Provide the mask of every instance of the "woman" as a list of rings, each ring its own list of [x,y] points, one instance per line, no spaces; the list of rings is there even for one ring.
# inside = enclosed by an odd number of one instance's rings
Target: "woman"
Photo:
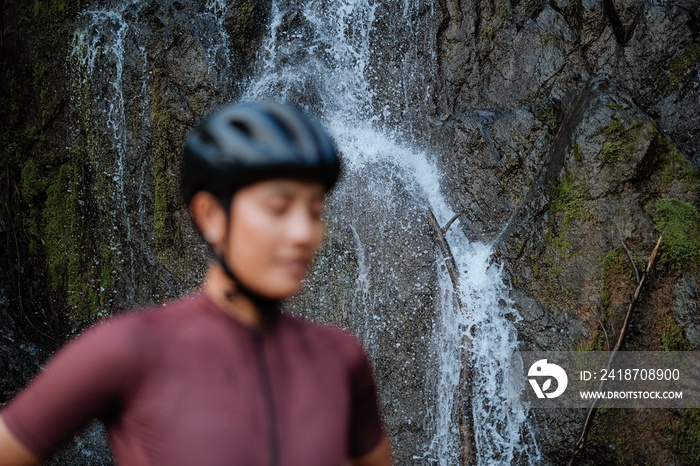
[[[187,139],[183,173],[183,194],[193,218],[215,256],[201,292],[158,308],[113,318],[89,331],[61,351],[29,386],[2,411],[0,421],[0,465],[35,465],[95,417],[106,425],[117,463],[127,465],[289,465],[391,465],[390,449],[378,413],[375,386],[366,356],[354,338],[339,330],[280,314],[280,301],[296,293],[323,238],[324,226],[321,217],[325,196],[339,177],[340,165],[329,137],[315,122],[293,108],[276,104],[245,104],[226,107],[203,122]]]

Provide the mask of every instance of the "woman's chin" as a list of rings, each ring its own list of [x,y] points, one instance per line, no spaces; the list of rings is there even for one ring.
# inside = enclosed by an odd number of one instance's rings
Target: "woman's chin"
[[[297,294],[302,288],[302,284],[301,280],[291,279],[285,280],[276,280],[276,286],[269,286],[257,291],[262,295],[272,299],[277,299],[281,300],[289,298]]]

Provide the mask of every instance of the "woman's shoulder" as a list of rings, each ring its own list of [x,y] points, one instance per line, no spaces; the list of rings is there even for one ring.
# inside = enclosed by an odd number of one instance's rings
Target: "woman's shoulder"
[[[171,331],[172,327],[182,326],[183,322],[196,316],[195,310],[200,306],[201,296],[193,294],[160,304],[153,304],[107,317],[86,330],[76,338],[75,343],[84,340],[94,340],[103,342],[102,346],[108,343],[120,346],[122,351],[127,347],[134,347],[135,351],[142,350],[145,345],[153,344],[157,342],[159,334]]]

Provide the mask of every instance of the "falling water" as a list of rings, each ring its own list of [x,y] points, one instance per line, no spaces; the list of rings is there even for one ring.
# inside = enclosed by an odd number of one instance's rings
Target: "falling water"
[[[441,176],[433,160],[436,154],[414,148],[424,143],[415,133],[409,116],[431,97],[432,87],[421,83],[435,68],[435,41],[415,17],[433,9],[417,0],[406,0],[400,5],[369,0],[310,0],[292,5],[273,0],[267,37],[260,51],[256,72],[242,100],[274,99],[294,101],[320,115],[333,134],[346,161],[346,174],[330,201],[329,242],[339,245],[325,271],[316,270],[310,279],[310,289],[323,287],[324,275],[335,275],[346,282],[347,295],[338,300],[342,320],[354,328],[367,346],[370,356],[394,378],[383,387],[385,411],[391,411],[398,426],[394,438],[411,429],[429,438],[412,442],[408,457],[418,464],[454,465],[459,463],[460,441],[457,422],[462,346],[465,335],[471,340],[473,413],[478,464],[538,464],[539,453],[527,436],[526,408],[507,401],[508,361],[517,345],[516,332],[511,321],[519,317],[509,301],[499,265],[492,263],[491,250],[486,245],[470,243],[455,222],[446,235],[460,272],[458,300],[441,256],[426,233],[425,212],[431,210],[443,226],[453,215],[440,187]],[[76,72],[75,105],[87,108],[80,124],[97,173],[111,192],[97,193],[109,225],[110,247],[134,268],[132,229],[145,224],[140,200],[146,164],[130,159],[140,152],[139,141],[130,137],[127,106],[138,101],[142,131],[149,134],[150,116],[148,57],[137,36],[144,27],[139,21],[138,10],[143,3],[131,1],[109,9],[83,11],[74,37],[72,58]],[[377,23],[388,7],[403,15],[394,27],[406,27],[412,37],[427,37],[428,51],[421,51],[417,40],[390,73],[373,67],[378,37],[392,35]],[[223,19],[229,14],[224,1],[208,0],[204,8],[217,24],[200,39],[209,61],[207,75],[232,66]],[[125,96],[124,80],[135,73],[142,84]],[[425,400],[406,400],[416,379],[425,394]],[[416,332],[400,340],[421,320],[429,321],[426,334]],[[432,366],[422,373],[411,372],[423,358]],[[405,347],[424,349],[427,357]],[[128,55],[132,73],[124,72]],[[418,58],[419,53],[429,61],[428,66]],[[425,309],[435,309],[426,319]],[[318,307],[327,305],[320,296]],[[405,407],[419,405],[412,412]],[[139,212],[135,219],[129,211]]]
[[[152,179],[155,168],[152,153],[154,126],[152,96],[161,91],[157,85],[162,64],[163,50],[145,50],[154,33],[147,18],[142,18],[143,11],[154,6],[139,0],[114,0],[83,10],[76,20],[70,55],[72,82],[71,97],[73,114],[77,116],[72,123],[68,149],[89,162],[92,193],[87,194],[85,202],[94,202],[97,215],[94,235],[105,247],[101,254],[95,254],[93,268],[102,272],[94,291],[105,294],[101,313],[134,306],[148,299],[159,299],[159,294],[149,296],[141,284],[148,274],[147,267],[157,267],[161,276],[167,264],[157,263],[154,244]],[[205,56],[207,81],[224,89],[217,92],[221,99],[229,100],[233,61],[229,47],[230,39],[224,27],[224,18],[228,13],[226,1],[210,0],[196,12],[191,31],[198,39]],[[160,60],[157,64],[148,62],[153,56]],[[177,287],[167,283],[170,292]]]
[[[434,318],[430,349],[434,354],[436,377],[425,376],[425,383],[436,391],[435,412],[430,415],[432,438],[412,456],[419,463],[451,465],[459,463],[460,441],[457,422],[462,345],[465,335],[470,337],[473,373],[473,414],[478,464],[537,464],[539,456],[536,446],[527,437],[527,408],[508,401],[508,362],[517,346],[517,334],[511,321],[520,318],[511,305],[499,265],[493,264],[489,246],[469,242],[456,223],[446,235],[459,270],[460,301],[456,297],[441,256],[410,242],[411,233],[420,227],[420,215],[430,208],[442,226],[454,215],[441,192],[440,175],[428,154],[400,142],[397,130],[379,124],[387,119],[389,104],[378,105],[375,91],[366,77],[373,72],[370,66],[378,2],[367,0],[310,0],[298,9],[273,1],[270,29],[259,60],[258,77],[253,80],[243,100],[276,99],[296,101],[320,115],[333,134],[347,163],[347,176],[331,200],[331,218],[349,228],[354,264],[329,266],[353,269],[355,276],[350,310],[343,310],[343,315],[362,316],[348,319],[373,354],[403,328],[387,317],[386,309],[407,301],[425,283],[388,284],[401,273],[400,264],[406,249],[422,261],[437,264],[438,288],[434,304],[439,309]],[[409,17],[417,5],[407,0],[403,6],[404,22],[415,28]],[[347,250],[336,256],[336,262],[349,255]],[[416,73],[416,69],[405,69],[403,73]],[[397,400],[385,400],[391,408]],[[403,107],[411,106],[408,97]]]
[[[215,32],[211,38],[205,37],[210,42],[207,47],[207,54],[209,61],[208,73],[216,72],[217,69],[228,69],[231,65],[231,52],[229,46],[229,38],[224,25],[224,19],[228,13],[228,6],[224,0],[207,0],[205,7],[214,17],[214,20],[217,27]]]
[[[144,209],[138,207],[134,209],[140,216],[132,219],[128,198],[130,189],[127,179],[138,178],[137,187],[143,186],[145,177],[142,164],[134,163],[134,155],[139,152],[140,147],[131,147],[127,137],[126,104],[124,79],[125,57],[129,54],[135,59],[140,58],[141,66],[140,70],[142,86],[135,96],[142,105],[140,115],[142,119],[148,106],[147,77],[147,55],[144,48],[133,43],[134,29],[124,17],[126,6],[115,9],[86,10],[81,15],[78,27],[74,33],[71,59],[76,69],[74,98],[80,111],[82,130],[91,136],[86,136],[85,150],[89,153],[98,178],[104,180],[100,185],[104,191],[97,193],[101,211],[110,219],[107,231],[110,253],[118,258],[116,262],[125,266],[131,271],[123,277],[129,284],[124,288],[128,291],[127,301],[133,302],[136,287],[134,281],[135,253],[132,240],[134,224],[143,223]],[[126,167],[141,167],[140,173],[127,173]],[[108,85],[102,85],[100,80],[107,76]],[[98,156],[99,152],[113,154],[109,157]]]

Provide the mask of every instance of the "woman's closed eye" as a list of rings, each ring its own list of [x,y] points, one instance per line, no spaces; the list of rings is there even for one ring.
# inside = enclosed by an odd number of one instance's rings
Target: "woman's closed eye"
[[[269,212],[276,216],[281,216],[285,214],[289,209],[291,205],[291,201],[288,197],[282,196],[275,196],[268,199],[265,205]]]

